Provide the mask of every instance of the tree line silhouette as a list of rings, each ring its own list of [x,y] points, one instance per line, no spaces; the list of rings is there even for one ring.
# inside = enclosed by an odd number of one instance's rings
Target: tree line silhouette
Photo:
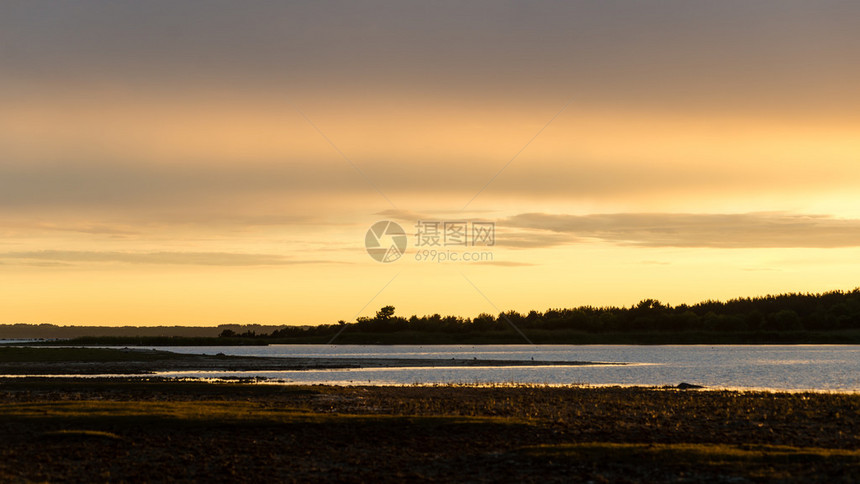
[[[359,317],[352,324],[341,320],[336,324],[285,327],[269,333],[259,333],[252,331],[241,333],[228,329],[221,332],[220,337],[238,338],[295,338],[336,335],[341,332],[358,333],[393,333],[405,331],[455,334],[511,330],[511,324],[522,330],[563,330],[593,333],[692,332],[774,332],[860,330],[860,287],[851,291],[833,291],[820,294],[808,294],[792,293],[751,298],[740,298],[724,301],[709,300],[692,305],[666,305],[654,299],[646,299],[631,307],[602,307],[584,306],[566,309],[551,309],[541,312],[533,310],[525,314],[510,310],[496,315],[483,313],[473,318],[438,315],[401,317],[396,315],[394,306],[381,307],[374,317]]]

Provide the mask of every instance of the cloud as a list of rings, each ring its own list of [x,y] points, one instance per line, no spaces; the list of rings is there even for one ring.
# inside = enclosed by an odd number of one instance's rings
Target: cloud
[[[25,251],[0,253],[0,259],[19,261],[29,265],[58,265],[66,263],[116,263],[139,264],[177,265],[218,266],[268,266],[302,264],[343,263],[338,261],[320,260],[293,260],[278,255],[217,252],[152,252],[140,253],[105,251],[76,251],[45,250],[41,251]]]
[[[507,231],[503,232],[496,232],[495,243],[496,246],[509,247],[519,249],[542,248],[570,244],[580,240],[567,234],[529,231],[511,232]],[[497,222],[497,230],[504,224],[509,224],[506,226],[513,226],[506,221]]]
[[[490,210],[468,210],[470,211],[445,209],[434,211],[434,215],[403,209],[388,209],[383,211],[375,212],[374,214],[390,219],[408,222],[429,221],[460,221],[464,220],[477,221],[491,221],[487,214],[494,212]],[[415,190],[420,189],[416,185]]]
[[[0,213],[15,213],[25,209],[84,213],[94,211],[141,216],[159,221],[223,221],[255,224],[319,222],[318,213],[340,200],[361,198],[375,204],[386,204],[371,186],[340,160],[227,163],[204,164],[89,161],[71,160],[66,161],[15,163],[0,159]],[[564,155],[557,159],[523,160],[507,169],[480,195],[480,199],[496,198],[588,200],[607,200],[689,194],[761,191],[761,177],[768,176],[772,191],[827,190],[851,185],[850,171],[831,169],[814,171],[804,167],[767,175],[770,165],[749,163],[743,169],[694,164],[670,166],[633,161],[608,164],[593,160],[569,160]],[[433,197],[443,208],[463,206],[499,167],[485,160],[456,168],[457,176],[450,175],[454,162],[440,170],[439,163],[419,160],[396,166],[377,160],[362,163],[362,169],[394,204],[417,197]],[[465,214],[435,210],[433,214],[391,209],[375,213],[380,216],[405,221],[460,218]],[[97,218],[85,231],[102,231],[110,228]]]
[[[475,264],[482,265],[488,265],[506,267],[517,267],[534,266],[538,264],[524,262],[512,261],[481,261],[479,262],[475,262]]]
[[[378,212],[375,212],[374,215],[378,215],[386,219],[390,219],[408,222],[416,223],[423,220],[438,220],[438,218],[434,218],[417,212],[401,209],[389,209]]]
[[[73,266],[73,264],[64,262],[46,261],[40,261],[37,260],[33,261],[29,261],[23,262],[20,264],[33,267],[68,267]]]
[[[412,3],[385,1],[360,2],[246,2],[238,9],[233,2],[207,2],[205,9],[194,3],[167,1],[82,1],[70,3],[21,2],[5,8],[0,21],[0,57],[12,79],[103,82],[110,87],[132,83],[168,85],[184,82],[194,87],[204,82],[249,90],[265,87],[280,92],[308,84],[329,93],[339,80],[360,90],[390,90],[393,85],[413,85],[417,93],[458,91],[459,96],[566,89],[584,100],[596,99],[622,106],[633,103],[684,107],[702,105],[742,108],[751,103],[770,108],[801,103],[816,107],[824,97],[832,103],[842,95],[856,101],[856,68],[849,61],[856,43],[853,20],[860,14],[856,3],[832,0],[813,2],[778,0],[755,2],[535,2],[527,6],[496,1]],[[857,106],[846,102],[845,111]]]
[[[140,230],[133,230],[117,226],[112,226],[101,223],[95,224],[77,223],[73,223],[65,225],[56,223],[31,223],[26,227],[36,228],[49,231],[70,232],[94,235],[103,235],[121,237],[136,235],[140,234]]]
[[[336,190],[367,190],[361,180],[339,165],[322,163],[239,164],[231,166],[215,165],[172,165],[145,163],[128,163],[101,161],[69,161],[20,164],[0,163],[0,204],[6,207],[107,206],[127,207],[131,206],[168,207],[178,204],[200,204],[221,200],[230,200],[259,193],[301,193],[328,186]]]
[[[806,215],[782,213],[706,214],[660,213],[628,213],[576,215],[537,213],[524,213],[499,221],[497,225],[533,230],[536,237],[534,248],[560,244],[557,238],[545,239],[547,233],[566,236],[568,244],[590,239],[632,246],[655,247],[763,248],[831,248],[860,246],[860,219],[838,219],[823,215]]]

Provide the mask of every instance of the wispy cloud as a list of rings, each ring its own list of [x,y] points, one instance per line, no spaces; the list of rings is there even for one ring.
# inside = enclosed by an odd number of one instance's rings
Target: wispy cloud
[[[66,160],[62,162],[47,162],[35,164],[0,164],[0,203],[11,208],[72,206],[77,207],[114,205],[123,208],[139,205],[150,207],[174,207],[178,204],[210,204],[214,200],[231,200],[259,193],[302,193],[330,185],[339,190],[351,189],[357,192],[360,188],[349,172],[334,169],[331,165],[306,163],[246,164],[227,166],[161,165],[156,164]]]
[[[575,243],[584,239],[595,239],[625,245],[652,247],[768,248],[828,248],[860,246],[860,219],[839,219],[824,215],[806,215],[781,213],[706,214],[661,213],[628,213],[577,215],[537,213],[524,213],[502,220],[499,225],[532,230],[535,238],[532,247],[545,247],[561,243],[558,237],[562,235],[566,237],[565,243]]]
[[[134,230],[120,226],[112,226],[102,223],[95,224],[79,223],[60,224],[56,223],[31,223],[26,227],[50,231],[69,232],[93,235],[101,235],[121,237],[136,235],[140,234],[140,230]]]
[[[454,221],[458,220],[493,221],[489,215],[494,211],[486,210],[468,210],[470,211],[445,209],[435,210],[432,214],[403,209],[389,209],[373,213],[376,215],[389,219],[407,222],[428,221]]]
[[[528,230],[524,231],[510,232],[512,231],[497,232],[495,240],[495,246],[509,247],[519,249],[542,248],[569,244],[579,241],[580,239],[570,234]],[[506,228],[514,225],[505,220],[496,224],[498,229]]]
[[[17,261],[29,265],[58,265],[64,263],[116,263],[139,264],[175,265],[221,266],[265,266],[307,264],[343,263],[335,260],[299,260],[289,259],[282,256],[269,254],[255,254],[220,252],[148,252],[142,253],[107,251],[76,251],[44,250],[42,251],[25,251],[0,253],[0,263],[12,261]]]
[[[519,267],[534,266],[538,264],[525,262],[513,261],[480,261],[473,264],[481,265],[485,265],[507,267]]]
[[[413,211],[402,209],[389,209],[378,212],[375,212],[374,215],[378,215],[387,219],[392,219],[398,221],[415,222],[423,220],[430,220],[433,218],[428,215]]]

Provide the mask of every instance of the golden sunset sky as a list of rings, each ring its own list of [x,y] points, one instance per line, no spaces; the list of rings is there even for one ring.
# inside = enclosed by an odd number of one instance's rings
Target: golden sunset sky
[[[589,305],[630,305],[649,297],[673,304],[786,292],[817,292],[860,285],[860,1],[764,1],[424,2],[28,1],[2,2],[0,18],[0,323],[207,325],[224,323],[313,324],[355,319],[390,303],[400,315],[440,313],[462,315]],[[474,248],[490,254],[491,262],[419,262],[418,221],[495,222],[495,246]],[[364,249],[366,230],[378,220],[395,220],[409,233],[407,253],[391,264],[374,261]],[[445,252],[473,251],[471,247],[434,247]]]

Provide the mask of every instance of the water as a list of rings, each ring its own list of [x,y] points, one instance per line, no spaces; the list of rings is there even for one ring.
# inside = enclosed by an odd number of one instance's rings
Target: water
[[[726,345],[718,346],[548,345],[473,345],[461,346],[451,345],[429,346],[405,345],[379,346],[335,345],[275,345],[262,347],[148,347],[155,349],[186,353],[276,357],[371,358],[393,358],[531,360],[611,362],[629,363],[623,366],[446,367],[250,372],[163,372],[161,376],[211,378],[259,376],[285,383],[366,384],[383,385],[464,383],[471,384],[507,383],[617,385],[674,385],[685,382],[716,388],[835,391],[860,391],[860,345]]]

